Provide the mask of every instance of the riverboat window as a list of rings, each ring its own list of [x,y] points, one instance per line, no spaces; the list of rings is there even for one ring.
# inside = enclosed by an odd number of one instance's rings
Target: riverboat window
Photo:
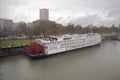
[[[63,40],[68,40],[73,38],[63,38]]]

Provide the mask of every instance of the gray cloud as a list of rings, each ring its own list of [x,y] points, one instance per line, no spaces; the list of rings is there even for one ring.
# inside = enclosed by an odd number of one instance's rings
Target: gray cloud
[[[119,6],[120,0],[57,0],[59,1],[55,0],[0,0],[0,17],[2,18],[6,18],[13,19],[15,21],[27,21],[27,22],[35,20],[39,18],[39,8],[49,8],[50,12],[50,19],[58,22],[64,24],[71,23],[80,24],[84,26],[89,24],[100,25],[107,25],[116,24],[120,24],[120,8]]]

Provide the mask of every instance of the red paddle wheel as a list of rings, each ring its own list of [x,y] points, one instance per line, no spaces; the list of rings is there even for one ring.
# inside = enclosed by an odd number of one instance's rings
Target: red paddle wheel
[[[30,44],[27,49],[28,54],[39,54],[44,53],[44,47],[36,42],[34,42]]]

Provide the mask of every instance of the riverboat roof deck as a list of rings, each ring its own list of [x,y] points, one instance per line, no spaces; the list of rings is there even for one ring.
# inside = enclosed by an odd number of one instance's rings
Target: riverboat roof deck
[[[95,33],[96,34],[90,33],[88,34],[67,34],[54,36],[50,36],[47,38],[36,39],[36,42],[40,44],[48,43],[61,41],[66,40],[68,40],[73,39],[71,40],[75,39],[80,38],[82,39],[83,38],[97,36],[101,36],[99,34]]]

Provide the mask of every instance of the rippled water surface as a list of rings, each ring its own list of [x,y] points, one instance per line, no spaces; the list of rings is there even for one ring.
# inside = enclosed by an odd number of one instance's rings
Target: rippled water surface
[[[101,44],[101,46],[98,46],[86,48],[74,51],[68,52],[65,54],[57,55],[43,59],[41,59],[33,60],[28,58],[24,55],[18,55],[9,57],[1,58],[0,59],[0,80],[120,80],[120,41],[106,41]]]

